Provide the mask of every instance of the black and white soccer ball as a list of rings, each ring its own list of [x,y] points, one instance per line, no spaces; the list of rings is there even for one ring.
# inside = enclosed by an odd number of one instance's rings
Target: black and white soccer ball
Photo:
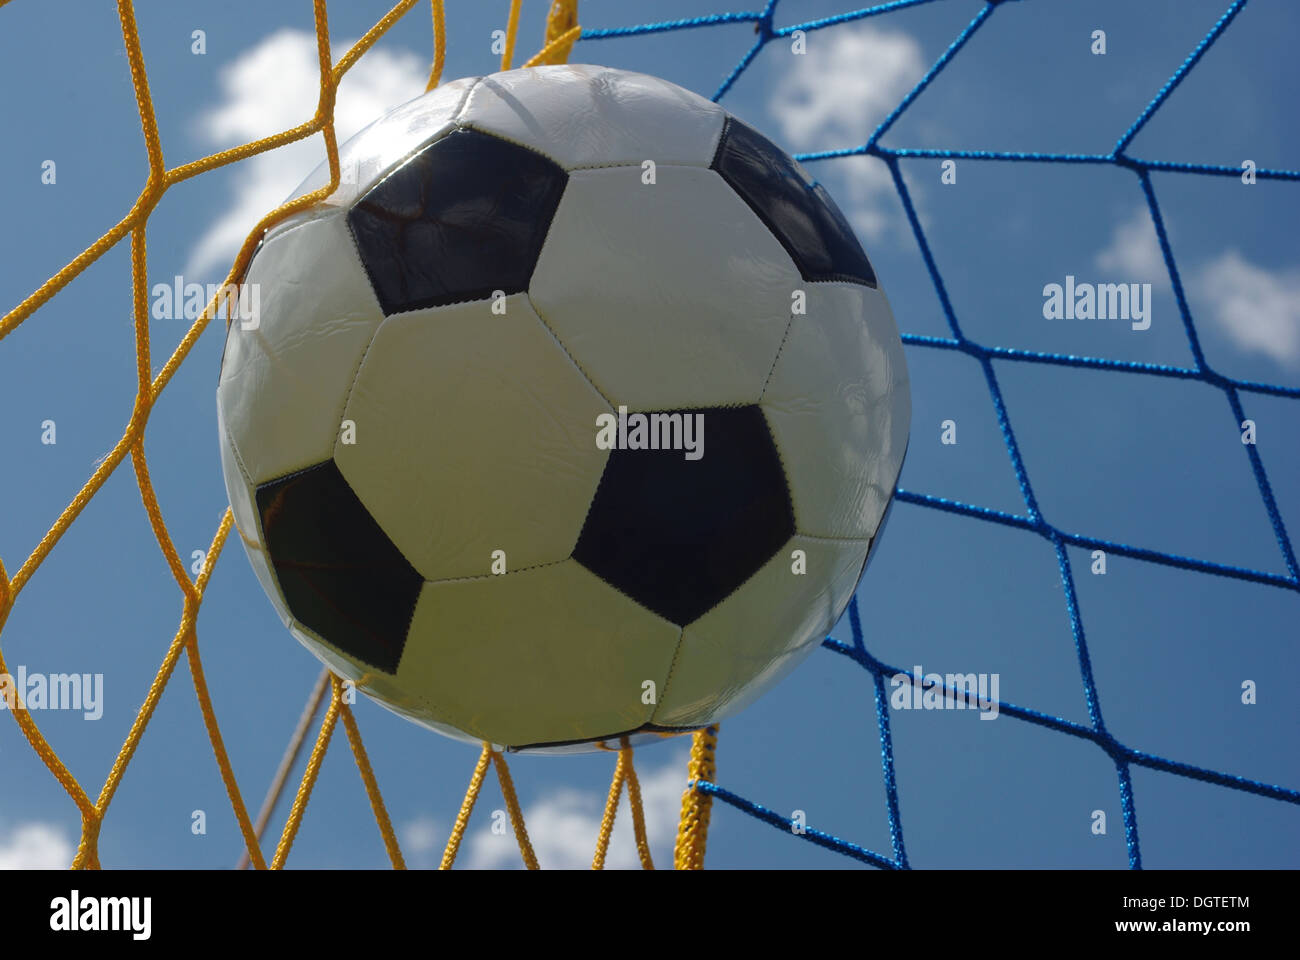
[[[883,521],[906,449],[910,414],[908,380],[898,330],[866,254],[824,189],[772,142],[710,101],[658,78],[598,66],[566,65],[522,69],[449,83],[386,114],[339,150],[344,180],[330,197],[268,230],[243,281],[260,287],[260,316],[229,324],[218,390],[223,470],[236,524],[258,578],[290,631],[337,674],[397,713],[455,737],[516,749],[580,749],[699,728],[740,710],[811,652],[847,607]],[[298,194],[329,182],[322,167]]]

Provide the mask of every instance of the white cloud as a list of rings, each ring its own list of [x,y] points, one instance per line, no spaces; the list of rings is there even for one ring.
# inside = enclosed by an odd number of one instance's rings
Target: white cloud
[[[288,129],[311,118],[319,96],[319,68],[314,34],[286,29],[273,33],[223,68],[220,78],[221,101],[198,118],[198,137],[213,150],[225,149]],[[325,156],[323,137],[319,134],[239,162],[234,168],[237,187],[224,212],[206,227],[193,248],[185,272],[198,281],[214,269],[223,276],[244,238],[260,218],[280,204]],[[427,64],[413,54],[373,48],[346,74],[340,85],[335,112],[336,130],[340,144],[389,109],[422,93],[427,82]],[[350,47],[351,43],[332,44],[336,58]]]
[[[828,162],[837,169],[846,190],[846,207],[844,211],[852,226],[872,241],[879,241],[885,234],[892,221],[883,201],[894,196],[895,190],[893,179],[887,167],[878,159],[865,156],[852,156]],[[918,192],[915,186],[909,186],[914,204],[918,202]],[[923,226],[927,224],[927,218],[921,214]]]
[[[882,119],[893,109],[924,74],[925,68],[919,44],[907,34],[883,31],[868,25],[809,34],[807,54],[787,58],[790,62],[768,105],[788,141],[800,150],[862,144]]]
[[[547,869],[589,869],[595,851],[606,795],[567,789],[552,792],[524,809],[524,821],[540,865]],[[663,766],[648,772],[638,768],[648,841],[655,866],[661,869],[669,865],[686,778],[686,754],[674,754]],[[468,839],[466,865],[473,868],[497,869],[521,865],[521,858],[512,830],[501,836],[482,828]],[[630,808],[624,788],[606,858],[606,868],[636,868],[640,866],[634,838]]]
[[[1129,281],[1152,283],[1156,289],[1169,289],[1168,271],[1165,265],[1154,224],[1147,207],[1143,205],[1138,207],[1130,218],[1114,228],[1108,245],[1096,254],[1095,261],[1097,267]]]
[[[1210,306],[1210,317],[1239,349],[1245,352],[1262,354],[1285,366],[1300,368],[1300,270],[1271,272],[1248,262],[1232,248],[1198,271],[1197,290]]]
[[[1180,272],[1188,286],[1208,307],[1208,319],[1218,326],[1237,348],[1247,353],[1262,354],[1285,366],[1300,367],[1300,270],[1270,272],[1247,261],[1234,248],[1191,271],[1184,269]],[[1159,248],[1158,237],[1146,205],[1138,207],[1131,218],[1115,227],[1109,244],[1095,256],[1095,265],[1127,281],[1152,282],[1156,289],[1170,290],[1168,272]]]
[[[442,851],[447,839],[447,832],[442,829],[435,820],[429,817],[420,817],[403,825],[400,829],[401,848],[408,867],[434,867],[440,862]]]
[[[767,106],[776,120],[786,145],[797,152],[855,146],[866,142],[871,133],[926,72],[920,45],[910,36],[866,26],[809,34],[807,54],[791,56]],[[879,159],[862,156],[819,163],[815,175],[837,176],[845,185],[842,191],[834,190],[853,226],[871,240],[881,239],[891,222],[884,202],[892,197],[895,187],[886,167]]]
[[[73,859],[75,848],[59,829],[50,824],[38,823],[29,823],[18,827],[7,839],[0,839],[0,870],[29,869],[56,869],[67,868]]]

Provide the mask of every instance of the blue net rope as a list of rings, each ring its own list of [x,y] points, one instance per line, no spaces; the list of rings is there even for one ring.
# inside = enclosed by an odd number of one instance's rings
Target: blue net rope
[[[860,147],[795,155],[804,164],[866,154],[886,163],[937,294],[952,337],[902,335],[904,343],[914,347],[964,352],[980,364],[1024,503],[1023,516],[903,489],[896,490],[896,501],[1034,532],[1049,541],[1055,550],[1090,720],[1087,726],[1011,703],[999,702],[999,713],[1093,742],[1108,754],[1116,768],[1130,868],[1141,869],[1142,861],[1130,768],[1135,765],[1300,805],[1299,791],[1199,767],[1140,751],[1117,741],[1105,727],[1066,546],[1100,550],[1147,562],[1300,592],[1300,567],[1255,445],[1243,444],[1287,571],[1285,576],[1095,538],[1059,529],[1043,519],[1012,428],[993,360],[1055,365],[1199,381],[1221,389],[1238,425],[1246,418],[1240,395],[1252,393],[1300,399],[1300,389],[1234,379],[1214,371],[1205,360],[1150,178],[1151,171],[1171,171],[1212,176],[1239,177],[1240,168],[1141,159],[1126,153],[1131,142],[1242,10],[1248,0],[1235,0],[1107,154],[1088,154],[902,149],[881,146],[880,139],[1003,3],[1014,0],[986,0],[985,5]],[[920,158],[1072,164],[1107,164],[1132,170],[1147,201],[1195,364],[1181,367],[986,346],[964,336],[900,171],[900,161]],[[864,667],[873,681],[892,853],[889,857],[807,826],[795,832],[791,820],[711,782],[695,781],[695,788],[790,835],[883,869],[908,869],[894,766],[886,678],[911,673],[876,659],[865,647],[856,596],[848,607],[852,644],[826,638],[822,645]],[[741,23],[755,24],[756,41],[720,84],[712,100],[721,100],[766,44],[801,30],[807,32],[877,16],[936,0],[899,0],[781,28],[772,25],[778,0],[769,0],[762,11],[726,13],[612,29],[584,29],[580,39],[585,41]],[[1257,178],[1300,181],[1300,171],[1257,169]]]

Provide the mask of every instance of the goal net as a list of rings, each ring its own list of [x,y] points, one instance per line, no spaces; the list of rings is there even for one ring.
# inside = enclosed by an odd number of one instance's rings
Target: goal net
[[[988,110],[943,79],[1001,29],[1031,50],[1014,84],[1046,76],[1062,48],[1101,64],[1151,37],[1105,30],[1117,7],[1085,31],[1078,15],[1063,16],[1070,35],[1050,34],[1044,2],[902,0],[806,18],[796,2],[633,25],[580,25],[577,0],[555,0],[536,54],[520,56],[522,9],[516,0],[501,4],[500,67],[588,60],[650,71],[670,41],[705,59],[715,36],[744,39],[741,54],[704,93],[725,104],[779,72],[789,80],[772,100],[795,156],[847,198],[893,299],[916,388],[911,462],[896,493],[891,535],[845,617],[804,671],[834,694],[815,728],[775,735],[772,715],[745,729],[787,750],[810,741],[809,758],[846,792],[834,802],[775,787],[769,798],[753,766],[769,747],[749,747],[728,777],[728,737],[713,726],[692,736],[671,857],[678,868],[703,867],[711,820],[748,818],[775,829],[771,844],[808,844],[880,869],[911,867],[904,827],[921,832],[925,863],[945,863],[935,824],[975,789],[985,718],[1023,727],[1008,750],[1060,755],[1059,769],[997,767],[986,782],[1028,806],[1060,804],[1051,784],[1104,765],[1110,791],[1076,789],[1062,860],[1092,862],[1073,850],[1118,834],[1129,867],[1142,867],[1145,830],[1196,832],[1217,814],[1296,836],[1300,791],[1282,784],[1286,743],[1297,719],[1279,680],[1296,668],[1293,639],[1300,573],[1285,517],[1298,508],[1296,386],[1278,382],[1300,365],[1300,287],[1291,264],[1254,258],[1243,237],[1259,229],[1282,240],[1300,172],[1271,164],[1280,139],[1206,162],[1180,162],[1138,149],[1214,50],[1239,31],[1254,39],[1295,18],[1265,4],[1233,0],[1205,23],[1181,22],[1160,51],[1186,32],[1192,41],[1132,113],[1121,112],[1135,93],[1099,74],[1092,97],[1106,102],[1077,123],[1092,146],[1079,150],[950,148],[941,129],[911,117],[937,88],[953,110]],[[429,90],[442,81],[449,40],[442,0],[399,2],[342,54],[332,47],[326,0],[310,4],[319,70],[317,110],[283,131],[173,167],[163,159],[168,130],[156,110],[134,3],[117,6],[147,165],[137,199],[113,226],[0,317],[0,396],[56,448],[58,413],[40,414],[18,373],[23,331],[84,313],[69,287],[82,275],[129,290],[130,323],[115,332],[132,346],[102,363],[135,361],[134,398],[118,438],[60,513],[31,521],[21,516],[53,466],[33,467],[30,440],[7,435],[0,559],[0,691],[28,749],[76,807],[81,826],[73,867],[114,866],[100,839],[167,692],[191,689],[250,866],[282,868],[305,825],[328,751],[342,733],[391,864],[408,863],[353,707],[338,678],[320,675],[268,791],[242,777],[223,731],[237,715],[236,745],[258,737],[257,704],[242,699],[221,638],[198,628],[215,569],[234,531],[229,509],[195,550],[191,523],[169,524],[167,490],[150,469],[172,451],[145,449],[161,398],[207,329],[225,322],[227,303],[214,291],[172,349],[153,321],[150,229],[170,198],[254,158],[315,137],[329,159],[331,183],[267,213],[242,242],[224,283],[240,279],[262,234],[280,220],[328,195],[340,182],[334,112],[340,83],[407,14],[432,15]],[[135,575],[116,569],[112,544],[72,533],[95,499],[130,481],[138,491],[163,569],[180,598],[180,616],[112,762],[84,755],[71,727],[34,701],[20,664],[61,643],[40,629],[93,578]],[[440,866],[456,862],[485,782],[498,782],[507,822],[526,866],[542,866],[505,756],[484,746],[458,813],[445,812]],[[637,863],[655,865],[632,749],[599,758],[614,774],[591,844],[593,866],[606,864],[616,822],[630,821]],[[998,257],[977,238],[1004,229],[1056,271],[999,294]],[[1269,802],[1267,809],[1204,801],[1200,815],[1169,801],[1171,779]],[[1086,199],[1101,177],[1125,178],[1132,202],[1099,210]],[[1093,258],[1072,240],[1092,215],[1115,242]],[[115,628],[113,609],[87,613],[106,645],[142,642]],[[931,58],[907,34],[950,25],[950,42]],[[1116,495],[1135,450],[1147,450],[1132,498]],[[1010,110],[988,114],[992,135],[1022,136]],[[926,766],[937,741],[968,755]],[[858,103],[881,113],[855,140]],[[1180,271],[1179,221],[1196,265]],[[164,469],[170,483],[185,484],[181,453]],[[1157,805],[1139,831],[1143,789]],[[1181,442],[1189,416],[1206,439]],[[944,711],[978,701],[967,722]],[[283,793],[289,810],[267,838]],[[26,2],[0,0],[0,20]],[[1264,839],[1245,858],[1267,859]],[[1211,218],[1231,235],[1200,230]]]

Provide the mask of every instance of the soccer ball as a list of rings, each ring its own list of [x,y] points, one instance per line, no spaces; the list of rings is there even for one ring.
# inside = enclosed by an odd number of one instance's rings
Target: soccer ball
[[[331,196],[268,230],[243,280],[258,285],[259,315],[229,323],[217,393],[223,470],[237,528],[259,580],[291,633],[335,672],[393,711],[448,735],[511,749],[586,750],[697,729],[740,710],[812,652],[849,603],[880,530],[906,450],[911,405],[900,338],[870,262],[828,193],[772,142],[713,103],[658,78],[590,65],[522,69],[449,83],[391,111],[340,148],[342,182]],[[298,196],[329,182],[323,166],[298,190]]]

